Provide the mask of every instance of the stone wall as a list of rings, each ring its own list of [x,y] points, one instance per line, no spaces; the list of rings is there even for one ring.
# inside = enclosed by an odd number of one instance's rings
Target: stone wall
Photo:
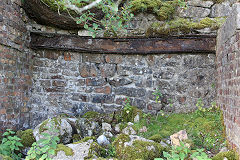
[[[33,126],[41,120],[47,117],[61,113],[67,113],[75,115],[83,114],[88,110],[103,112],[110,112],[122,108],[126,97],[130,97],[131,104],[147,112],[155,113],[161,110],[172,110],[178,112],[183,112],[190,111],[195,109],[198,98],[203,98],[205,106],[211,106],[211,102],[215,101],[215,54],[168,54],[146,55],[130,55],[108,54],[79,53],[48,50],[39,50],[34,57],[33,62],[33,88],[32,95],[33,101],[32,108],[33,116],[32,118]],[[155,102],[155,97],[153,94],[158,87],[163,95],[159,104]],[[173,103],[173,109],[169,106]]]
[[[218,35],[217,44],[217,99],[218,105],[222,108],[224,116],[224,121],[226,128],[226,132],[228,141],[230,146],[240,153],[240,135],[239,137],[240,127],[240,85],[239,87],[240,80],[239,75],[240,77],[240,49],[239,51],[240,45],[240,20],[239,22],[240,14],[240,4],[236,3],[233,7],[233,11],[231,15],[226,22],[219,31]]]
[[[30,50],[27,49],[26,45],[28,41],[27,37],[27,33],[28,33],[23,20],[23,13],[21,7],[21,0],[1,0],[0,3],[0,127],[0,132],[7,128],[11,128],[15,129],[22,128],[29,128],[29,104],[28,102],[30,98],[29,92],[31,84],[31,79]]]

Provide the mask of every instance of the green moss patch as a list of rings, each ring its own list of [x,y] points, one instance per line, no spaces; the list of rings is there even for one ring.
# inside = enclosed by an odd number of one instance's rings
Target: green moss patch
[[[32,129],[28,129],[24,131],[19,131],[17,132],[17,136],[21,139],[21,143],[22,143],[24,147],[31,147],[32,145],[36,140],[33,134],[33,130]]]
[[[225,20],[224,19],[216,18],[212,18],[212,19],[207,17],[198,22],[194,22],[188,19],[180,18],[166,22],[155,22],[150,26],[146,32],[146,35],[149,36],[167,35],[182,34],[187,34],[192,32],[198,30],[206,28],[210,28],[212,30],[216,30],[223,24]]]
[[[162,139],[162,136],[160,134],[156,134],[152,136],[149,138],[149,139],[154,141],[160,143]]]
[[[82,139],[79,141],[73,143],[73,144],[77,144],[89,141],[90,140],[96,141],[95,140],[97,139],[93,136],[88,136],[90,137],[86,137]]]
[[[165,148],[160,145],[159,143],[153,142],[149,142],[138,140],[133,141],[132,145],[130,146],[125,146],[124,143],[130,141],[130,137],[129,136],[124,134],[120,134],[115,140],[113,143],[116,149],[116,155],[119,159],[128,160],[138,159],[147,160],[151,160],[157,157],[161,157],[163,152],[164,150],[165,152]]]
[[[238,160],[239,159],[237,154],[233,151],[226,151],[228,152],[223,152],[219,153],[211,159],[214,160],[224,160],[224,156],[225,157],[229,160]]]
[[[143,127],[143,126],[147,126],[148,131],[143,133],[139,133],[139,137],[140,136],[157,141],[161,139],[169,138],[169,136],[181,130],[186,130],[188,134],[189,139],[192,140],[192,148],[195,149],[199,148],[203,148],[210,151],[215,154],[218,153],[221,148],[225,146],[225,141],[224,126],[222,125],[221,112],[219,109],[213,109],[213,110],[200,113],[198,111],[191,113],[184,114],[182,113],[174,113],[167,117],[161,116],[156,117],[152,117],[152,119],[148,120],[142,120],[134,125],[139,129]]]
[[[58,144],[56,150],[55,149],[55,154],[56,156],[59,151],[64,151],[66,156],[73,156],[74,154],[73,150],[71,150],[73,149],[67,146],[62,144]]]
[[[132,0],[130,3],[131,6],[132,4],[132,11],[136,13],[141,12],[145,12],[155,14],[156,18],[157,18],[162,21],[166,20],[170,20],[173,16],[175,12],[178,5],[178,1],[176,0],[169,1],[153,0]]]

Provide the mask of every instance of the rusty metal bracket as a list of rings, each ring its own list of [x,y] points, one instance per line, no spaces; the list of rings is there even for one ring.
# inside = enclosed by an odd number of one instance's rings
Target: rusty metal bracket
[[[99,38],[83,37],[72,35],[50,34],[45,34],[33,32],[31,34],[31,41],[30,46],[34,49],[41,49],[68,50],[80,52],[97,53],[107,53],[130,54],[148,54],[171,53],[215,53],[216,39],[216,35],[202,35],[180,36],[162,37],[148,38],[144,37],[124,38]]]

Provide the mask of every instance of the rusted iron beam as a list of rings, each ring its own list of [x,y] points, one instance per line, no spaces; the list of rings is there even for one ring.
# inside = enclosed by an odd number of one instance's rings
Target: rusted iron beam
[[[31,35],[31,47],[35,49],[43,48],[44,49],[67,50],[82,52],[87,52],[108,53],[131,54],[146,54],[169,53],[215,53],[216,37],[212,35],[206,36],[207,35],[183,36],[176,36],[159,38],[139,38],[141,37],[135,38],[96,38],[94,39],[90,37],[82,37],[69,35],[49,34],[34,33],[34,31]]]

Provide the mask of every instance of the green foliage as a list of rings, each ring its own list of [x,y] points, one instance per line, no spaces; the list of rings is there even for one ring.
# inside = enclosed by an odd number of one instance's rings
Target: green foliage
[[[125,113],[126,112],[128,115],[132,110],[133,109],[132,106],[130,104],[130,100],[128,96],[125,101],[125,104],[123,109]]]
[[[0,160],[13,160],[11,157],[0,154]]]
[[[44,137],[38,140],[38,141],[33,143],[32,146],[28,152],[28,157],[27,155],[26,160],[36,160],[34,159],[43,160],[51,160],[50,156],[53,155],[55,155],[55,151],[57,147],[57,143],[61,140],[56,136],[52,135],[51,134],[42,132],[41,135]],[[58,130],[54,129],[53,125],[55,124],[51,123],[51,127],[48,129],[53,132],[51,133],[58,132],[59,132]]]
[[[111,158],[117,156],[116,155],[116,150],[115,146],[114,146],[111,144],[110,144],[107,151],[107,157],[110,157],[108,158],[112,157]]]
[[[159,98],[162,98],[162,94],[160,90],[161,89],[158,89],[152,94],[156,96],[155,99],[156,104],[157,103],[161,103],[161,99]]]
[[[190,159],[196,158],[198,160],[210,160],[212,159],[208,158],[208,156],[204,151],[204,149],[198,149],[195,151],[194,151],[190,149],[185,145],[184,146],[184,142],[183,144],[182,142],[180,146],[172,146],[172,150],[171,148],[170,153],[168,152],[163,152],[163,157],[167,160],[183,160],[188,159],[192,158]],[[165,160],[162,158],[155,158],[155,160]]]
[[[18,154],[15,152],[20,150],[19,146],[20,147],[24,147],[23,146],[20,141],[21,139],[19,137],[15,136],[15,132],[10,129],[6,129],[8,130],[4,133],[3,134],[4,138],[2,139],[2,143],[0,145],[0,154],[11,157],[15,160],[21,159],[21,155],[22,156],[20,153]]]
[[[92,35],[93,39],[96,35],[104,30],[105,31],[104,36],[109,36],[118,37],[118,36],[119,31],[126,31],[127,26],[128,28],[128,23],[134,15],[130,13],[130,9],[131,5],[127,4],[126,4],[119,9],[118,8],[114,2],[110,0],[104,0],[99,3],[98,8],[101,8],[102,12],[103,12],[104,16],[101,20],[96,19],[95,17],[95,13],[90,12],[89,10],[78,17],[76,22],[79,24],[83,24],[84,28],[92,33]]]

